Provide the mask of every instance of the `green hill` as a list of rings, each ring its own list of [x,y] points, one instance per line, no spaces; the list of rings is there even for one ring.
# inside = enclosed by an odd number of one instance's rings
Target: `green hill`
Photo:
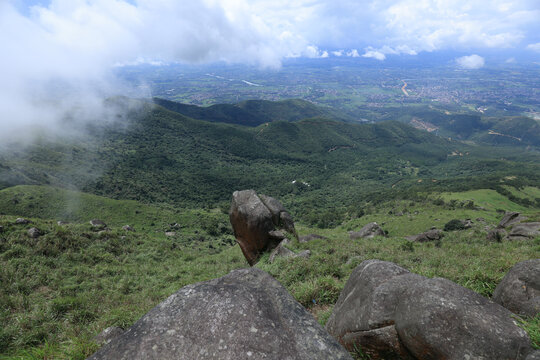
[[[398,197],[416,198],[423,193],[484,188],[500,189],[501,178],[513,176],[506,184],[513,186],[534,185],[540,166],[538,155],[521,150],[467,145],[457,141],[450,141],[399,122],[389,121],[372,124],[355,124],[321,118],[306,119],[293,122],[275,121],[251,127],[196,120],[149,103],[139,103],[135,110],[126,117],[127,123],[119,122],[89,129],[88,136],[69,141],[63,139],[43,140],[23,150],[11,145],[0,160],[0,187],[19,185],[46,185],[83,190],[88,193],[114,198],[195,208],[220,206],[228,201],[231,193],[236,189],[253,188],[282,198],[297,217],[327,226],[355,213],[361,212],[364,203]],[[336,221],[324,222],[334,216]]]
[[[274,121],[296,121],[308,118],[319,117],[324,117],[337,120],[352,121],[351,117],[337,111],[318,106],[310,102],[299,99],[294,99],[278,101],[254,100],[249,100],[235,104],[218,104],[206,107],[202,107],[194,105],[184,104],[159,98],[153,98],[154,103],[167,109],[192,118],[205,121],[227,123],[248,126],[255,126]]]

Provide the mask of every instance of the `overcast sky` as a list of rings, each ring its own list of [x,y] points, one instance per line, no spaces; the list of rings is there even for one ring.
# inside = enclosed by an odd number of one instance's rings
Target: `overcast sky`
[[[483,53],[527,54],[540,59],[540,0],[367,0],[146,0],[0,0],[0,77],[0,131],[7,129],[7,121],[17,115],[17,122],[32,124],[36,117],[35,108],[49,105],[50,83],[64,85],[55,87],[65,90],[64,101],[67,107],[84,94],[85,102],[119,86],[111,76],[111,68],[126,64],[172,62],[201,63],[219,61],[246,63],[264,67],[278,68],[285,57],[333,57],[337,56],[364,57],[383,62],[389,56],[420,55],[424,52],[456,50],[461,54],[455,60],[456,66],[474,70],[487,65]],[[56,104],[47,111],[40,110],[42,118],[57,118],[60,107]]]

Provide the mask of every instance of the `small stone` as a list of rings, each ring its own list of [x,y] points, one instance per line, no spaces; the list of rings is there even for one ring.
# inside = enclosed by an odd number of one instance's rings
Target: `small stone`
[[[57,225],[61,226],[69,224],[67,223],[69,222],[62,221],[57,221]]]
[[[176,232],[165,232],[165,236],[170,237],[176,236]]]
[[[28,230],[28,235],[32,238],[37,238],[42,235],[42,233],[38,228],[34,227],[33,227],[32,228]]]
[[[134,228],[129,225],[125,225],[121,228],[125,231],[135,231]]]
[[[90,221],[90,224],[94,227],[106,227],[107,225],[102,220],[96,219],[94,219]]]
[[[15,224],[30,224],[31,222],[32,221],[22,218],[18,218],[15,220]]]

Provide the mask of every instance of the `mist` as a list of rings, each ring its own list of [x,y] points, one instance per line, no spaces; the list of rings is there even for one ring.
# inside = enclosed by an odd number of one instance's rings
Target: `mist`
[[[201,63],[217,61],[238,62],[273,68],[279,67],[281,58],[292,52],[299,51],[296,45],[305,46],[302,42],[291,43],[281,34],[276,34],[257,17],[249,13],[242,2],[230,2],[225,9],[223,3],[215,1],[179,2],[166,0],[138,1],[136,5],[122,0],[98,0],[89,2],[78,0],[54,0],[47,6],[34,6],[29,8],[29,14],[23,15],[12,2],[0,2],[0,42],[3,54],[0,58],[0,140],[31,140],[35,135],[54,134],[76,134],[88,123],[113,120],[110,110],[102,105],[107,97],[134,92],[113,75],[115,67],[136,63]],[[138,92],[135,97],[150,97],[150,93]]]

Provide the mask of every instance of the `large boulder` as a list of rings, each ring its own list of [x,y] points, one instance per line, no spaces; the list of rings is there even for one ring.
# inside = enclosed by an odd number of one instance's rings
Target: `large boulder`
[[[481,296],[448,280],[439,278],[429,279],[412,273],[393,263],[376,260],[369,260],[361,263],[352,273],[342,292],[326,325],[328,331],[350,350],[359,347],[373,359],[522,359],[532,350],[527,333],[516,325],[509,311]]]
[[[231,208],[229,213],[230,219],[236,239],[245,257],[250,265],[254,265],[265,251],[269,251],[276,247],[285,237],[283,233],[275,230],[281,229],[290,233],[296,234],[291,216],[277,200],[262,194],[260,198],[254,190],[245,190],[243,191],[235,191],[233,194]]]
[[[508,238],[512,240],[526,239],[533,238],[540,235],[540,222],[524,222],[526,223],[521,223],[514,225],[508,235]]]
[[[532,349],[527,333],[517,325],[511,314],[508,310],[470,290],[456,284],[446,279],[436,278],[420,282],[408,290],[406,295],[399,303],[396,309],[395,323],[399,338],[408,350],[418,359],[523,359]]]
[[[226,359],[237,360],[250,359],[301,360],[352,359],[348,352],[322,328],[312,316],[272,277],[259,268],[236,270],[221,278],[184,287],[146,314],[129,329],[91,356],[91,360],[186,359]]]
[[[426,278],[412,273],[397,265],[389,262],[375,260],[368,260],[363,262],[355,268],[340,295],[326,326],[327,330],[352,352],[359,345],[363,352],[375,359],[408,359],[410,355],[399,339],[395,326],[395,315],[394,311],[400,299],[408,288]]]
[[[386,236],[386,235],[384,231],[376,222],[373,222],[366,225],[358,231],[353,231],[349,232],[349,233],[351,239],[364,238],[372,238],[376,236]]]
[[[444,236],[444,234],[441,230],[437,229],[432,229],[420,234],[406,237],[407,240],[417,242],[427,242],[439,240]]]
[[[533,259],[521,262],[512,267],[495,290],[493,294],[493,300],[516,314],[524,315],[533,317],[540,312],[540,259]]]

